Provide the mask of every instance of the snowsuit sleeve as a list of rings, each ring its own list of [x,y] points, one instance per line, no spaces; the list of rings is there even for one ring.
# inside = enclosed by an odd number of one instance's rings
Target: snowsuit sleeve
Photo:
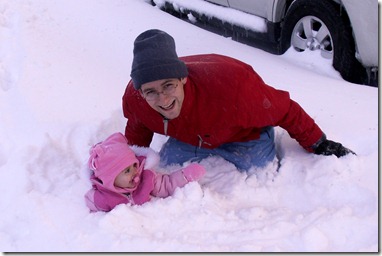
[[[173,195],[174,191],[179,187],[183,187],[184,186],[189,182],[185,177],[182,170],[178,170],[170,174],[167,174],[157,173],[155,179],[154,184],[154,190],[152,191],[152,195],[157,197],[161,197],[164,198]]]
[[[92,189],[89,190],[85,195],[85,199],[87,207],[89,208],[91,212],[102,211],[106,212],[110,211],[116,206],[123,203],[127,204],[131,201],[125,196],[105,190],[98,188],[97,187],[93,185]]]

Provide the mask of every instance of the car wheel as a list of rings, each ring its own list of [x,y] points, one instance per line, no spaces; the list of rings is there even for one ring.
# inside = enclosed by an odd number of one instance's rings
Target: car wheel
[[[346,80],[355,83],[363,83],[365,78],[365,69],[356,58],[355,47],[349,20],[344,10],[340,10],[339,6],[330,1],[322,0],[310,1],[312,0],[297,0],[291,6],[287,12],[281,34],[281,41],[282,53],[291,47],[300,52],[307,50],[319,50],[323,58],[331,59],[333,66],[341,75]]]

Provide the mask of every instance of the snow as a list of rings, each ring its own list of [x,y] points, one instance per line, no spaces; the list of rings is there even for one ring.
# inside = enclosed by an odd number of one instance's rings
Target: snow
[[[173,8],[177,11],[182,11],[185,9],[189,10],[194,11],[200,14],[203,14],[210,19],[215,18],[222,20],[232,25],[237,25],[258,32],[267,32],[267,28],[265,20],[259,17],[240,11],[209,3],[203,0],[153,0],[157,7],[164,7],[166,2],[171,4]],[[189,13],[188,17],[192,23],[195,21],[193,16]]]
[[[141,0],[84,0],[80,2],[73,0],[30,0],[4,1],[0,3],[0,159],[1,198],[0,247],[3,252],[343,252],[378,252],[378,200],[378,89],[346,82],[325,62],[312,53],[302,56],[290,50],[282,56],[277,56],[206,31],[169,15]],[[89,147],[115,132],[124,132],[125,121],[121,108],[121,98],[130,76],[133,42],[137,35],[149,28],[162,29],[174,36],[179,56],[204,53],[220,53],[240,59],[252,65],[268,84],[290,92],[292,97],[314,118],[330,139],[340,142],[358,154],[340,158],[308,154],[281,128],[276,128],[276,142],[281,162],[279,172],[275,173],[273,166],[247,173],[239,173],[233,165],[217,157],[211,157],[202,161],[208,172],[200,182],[190,183],[170,197],[163,199],[156,198],[142,206],[120,205],[110,212],[88,213],[83,196],[90,187],[86,165]],[[157,134],[151,146],[157,152],[167,138]]]

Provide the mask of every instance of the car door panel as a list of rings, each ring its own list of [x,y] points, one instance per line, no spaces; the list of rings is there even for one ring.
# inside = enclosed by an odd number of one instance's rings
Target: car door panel
[[[269,8],[270,9],[272,9],[273,1],[274,0],[228,0],[229,6],[232,8],[247,12],[263,18],[267,18]]]
[[[229,6],[228,0],[206,0],[206,1],[220,5],[225,6]]]

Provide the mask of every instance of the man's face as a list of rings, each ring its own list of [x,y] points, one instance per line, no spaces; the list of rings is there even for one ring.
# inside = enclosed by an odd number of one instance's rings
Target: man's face
[[[168,119],[173,119],[179,116],[182,106],[184,98],[184,85],[188,79],[186,78],[179,79],[175,78],[167,79],[159,80],[143,84],[141,87],[141,93],[151,107],[158,112]]]

